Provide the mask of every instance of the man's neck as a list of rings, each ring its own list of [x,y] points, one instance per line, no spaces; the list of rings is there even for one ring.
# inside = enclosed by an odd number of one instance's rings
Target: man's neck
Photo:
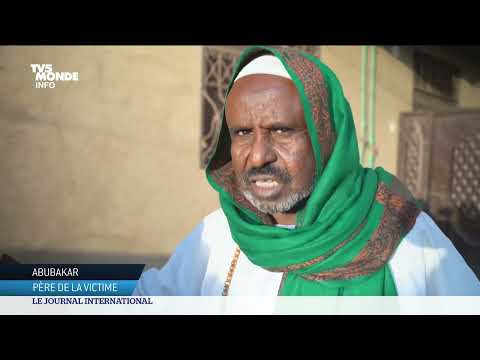
[[[276,213],[278,214],[273,214],[272,216],[277,224],[286,225],[295,225],[296,223],[296,213]]]

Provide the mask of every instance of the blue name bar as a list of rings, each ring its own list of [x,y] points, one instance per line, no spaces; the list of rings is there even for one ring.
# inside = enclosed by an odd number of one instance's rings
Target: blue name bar
[[[132,295],[138,280],[0,280],[0,296],[128,296]]]

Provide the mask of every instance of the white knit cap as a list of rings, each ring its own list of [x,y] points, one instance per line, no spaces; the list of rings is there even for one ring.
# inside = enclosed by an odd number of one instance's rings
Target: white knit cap
[[[253,60],[245,66],[242,69],[235,79],[234,82],[245,76],[253,74],[269,74],[284,77],[290,79],[292,79],[281,62],[278,58],[272,55],[263,55]]]

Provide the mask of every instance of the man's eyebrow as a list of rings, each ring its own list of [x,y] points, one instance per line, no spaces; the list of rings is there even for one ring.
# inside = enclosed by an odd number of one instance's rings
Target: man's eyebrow
[[[290,122],[286,120],[271,120],[273,121],[269,121],[264,125],[273,128],[288,128],[292,129],[300,127],[299,126],[299,124],[293,124]]]
[[[269,124],[270,127],[279,128],[279,127],[286,128],[295,128],[295,124],[287,123],[283,121],[276,121]]]
[[[233,132],[241,130],[249,130],[252,128],[248,126],[236,126],[238,127],[232,127],[228,129],[230,130],[228,131]]]

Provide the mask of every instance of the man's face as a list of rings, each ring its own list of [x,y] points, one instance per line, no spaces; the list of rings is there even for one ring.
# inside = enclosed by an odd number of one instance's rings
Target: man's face
[[[226,117],[231,139],[231,155],[233,167],[240,190],[249,201],[261,211],[272,214],[285,213],[293,209],[312,192],[315,172],[315,161],[300,99],[294,84],[291,80],[281,77],[264,74],[246,76],[236,81],[229,94],[226,106]]]

